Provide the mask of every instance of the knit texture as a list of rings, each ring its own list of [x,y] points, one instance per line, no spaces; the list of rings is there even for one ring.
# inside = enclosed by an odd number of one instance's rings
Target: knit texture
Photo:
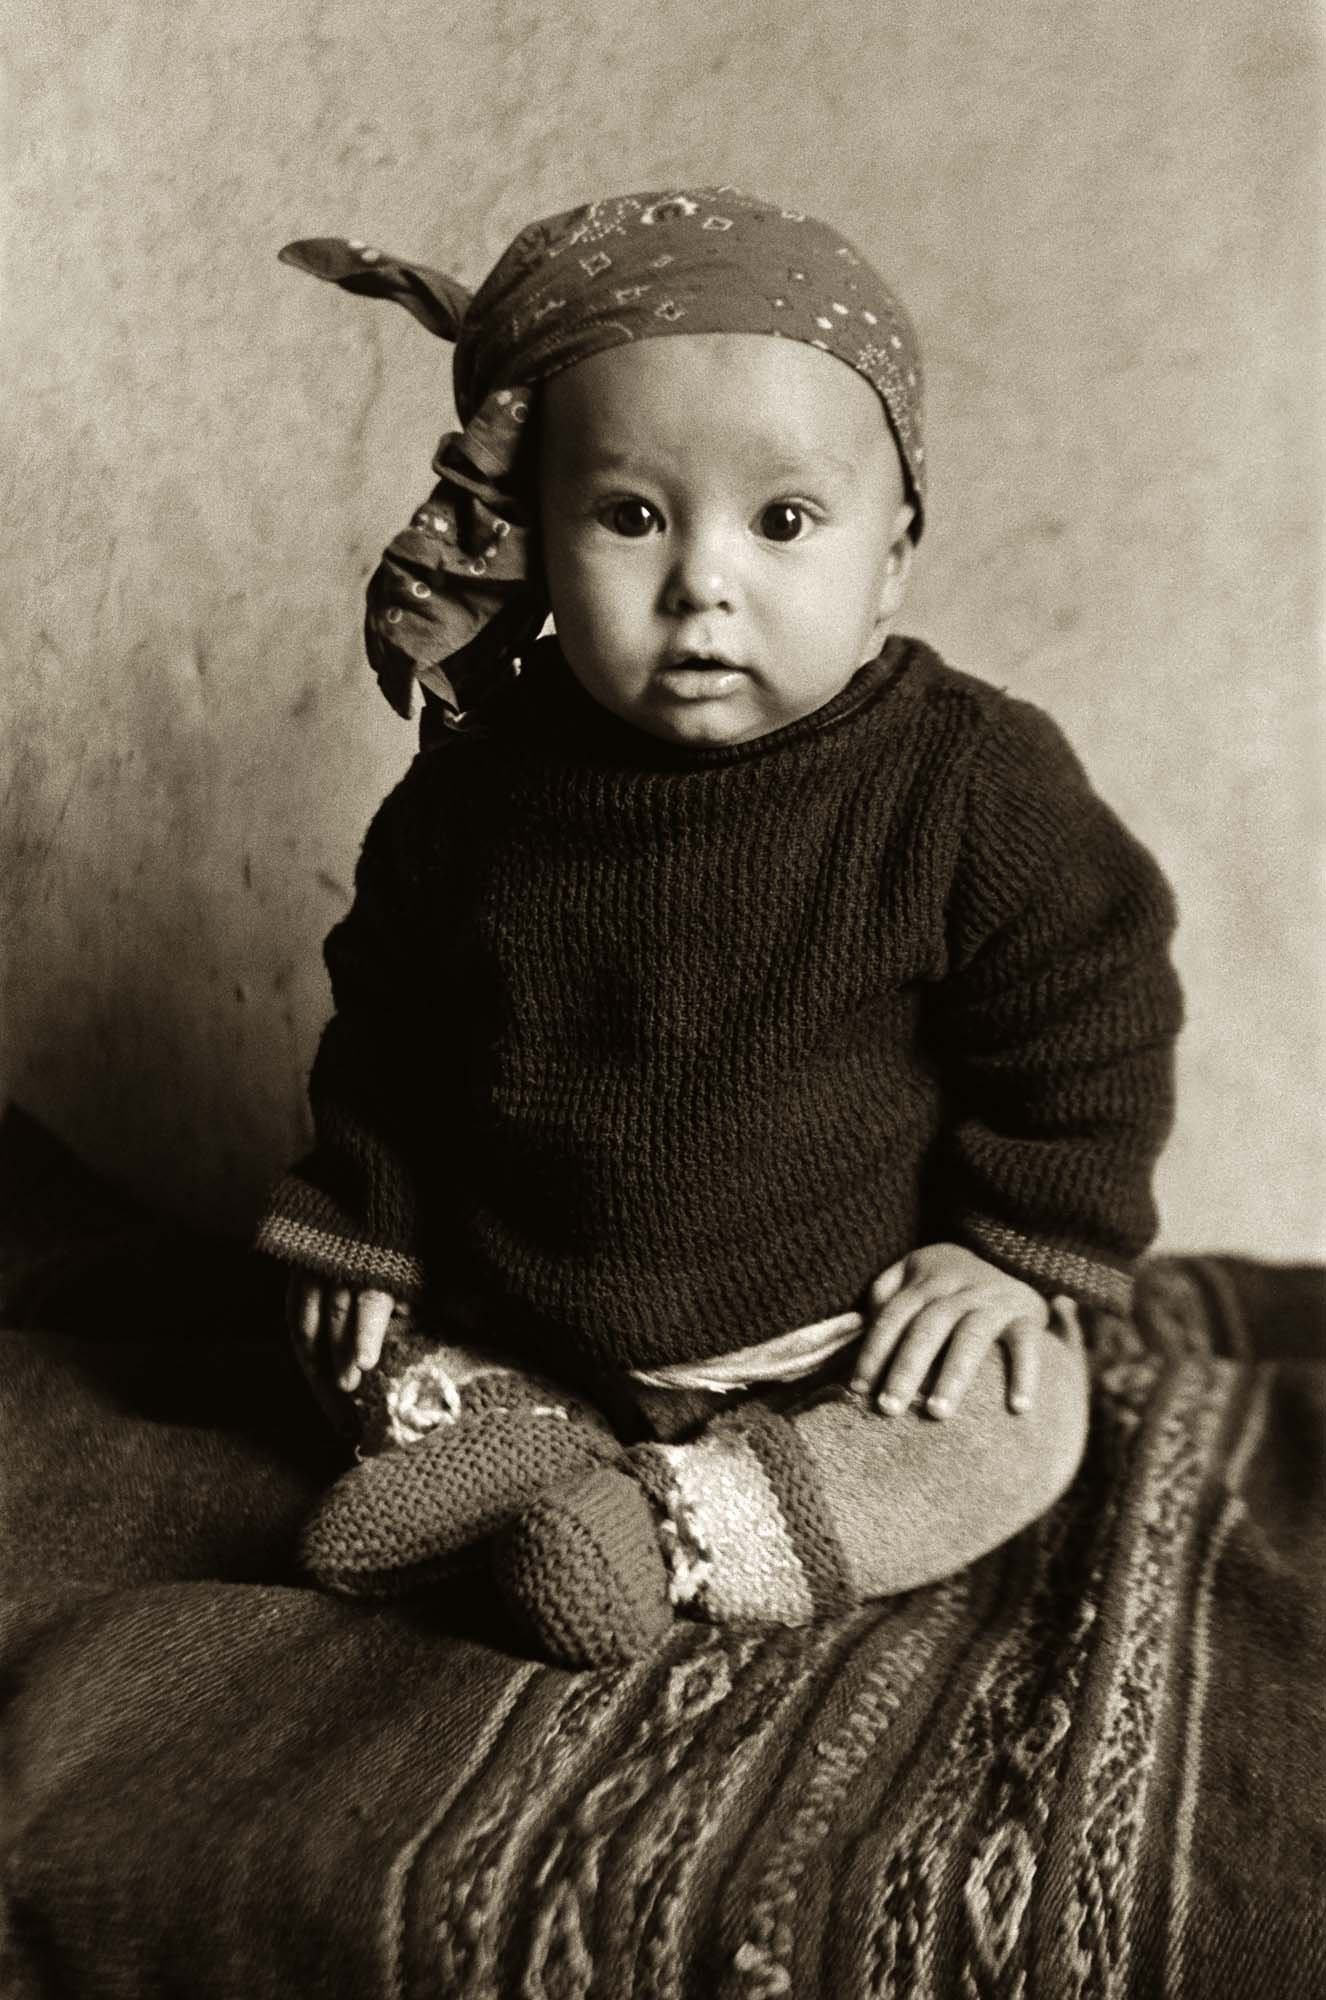
[[[656,1504],[674,1604],[708,1623],[797,1625],[940,1580],[983,1556],[1028,1526],[1060,1498],[1081,1465],[1087,1432],[1089,1389],[1080,1339],[1045,1335],[1036,1405],[1028,1414],[1007,1411],[1005,1358],[996,1349],[987,1354],[956,1413],[941,1423],[915,1410],[886,1419],[867,1400],[839,1388],[817,1388],[777,1409],[757,1394],[726,1410],[721,1397],[711,1397],[712,1417],[686,1442],[640,1444],[629,1452],[630,1468]]]
[[[336,1202],[344,1221],[317,1268],[351,1275],[374,1253],[410,1258],[442,1306],[452,1284],[477,1293],[529,1356],[570,1355],[610,1371],[700,1359],[842,1311],[887,1264],[924,1241],[956,1239],[1039,1287],[1118,1307],[1127,1300],[1132,1262],[1154,1233],[1149,1174],[1171,1119],[1171,1047],[1181,1008],[1166,953],[1173,903],[1156,865],[1093,792],[1056,726],[1037,709],[949,668],[919,642],[897,639],[824,710],[752,744],[684,750],[630,729],[583,695],[548,641],[484,734],[451,736],[419,757],[369,829],[353,906],[326,945],[336,1007],[311,1078],[317,1149],[277,1193],[262,1239],[276,1253]]]
[[[755,1459],[776,1505],[792,1549],[802,1572],[814,1616],[837,1614],[861,1600],[850,1584],[842,1548],[824,1499],[822,1484],[798,1439],[796,1420],[763,1408],[758,1401],[750,1401],[730,1417],[716,1419],[709,1429],[714,1439],[745,1450]],[[736,1536],[729,1547],[715,1552],[730,1562],[744,1558],[743,1537]],[[876,1441],[880,1457],[887,1456],[889,1439],[881,1432]]]
[[[327,1445],[288,1361],[230,1279],[229,1249],[126,1209],[9,1112],[0,1131],[0,1263],[11,1323],[0,1370],[3,1734],[6,1913],[0,1989],[15,2000],[143,2000],[166,1991],[265,2000],[576,1994],[578,2000],[751,2000],[756,1995],[1006,2000],[1165,1995],[1171,2000],[1319,2000],[1326,1987],[1321,1861],[1325,1840],[1326,1286],[1321,1270],[1194,1257],[1143,1266],[1134,1323],[1094,1315],[1092,1437],[1081,1472],[1043,1523],[959,1577],[838,1620],[737,1634],[678,1618],[653,1656],[625,1674],[570,1675],[534,1665],[469,1590],[432,1607],[365,1606],[290,1587],[287,1542],[326,1473]],[[181,1338],[181,1283],[191,1279],[199,1307]]]
[[[510,1523],[521,1510],[546,1490],[618,1456],[610,1431],[560,1406],[538,1405],[516,1387],[497,1406],[489,1400],[417,1441],[364,1459],[339,1478],[321,1498],[302,1531],[299,1554],[303,1569],[324,1587],[344,1596],[389,1597],[414,1591],[450,1575],[462,1555]]]
[[[660,1509],[659,1538],[669,1568],[669,1594],[676,1606],[712,1623],[804,1625],[816,1615],[805,1562],[761,1461],[741,1432],[716,1425],[685,1445],[645,1444],[632,1452],[632,1469]]]
[[[654,1512],[642,1488],[628,1474],[603,1467],[535,1503],[497,1540],[492,1565],[501,1596],[517,1623],[545,1657],[568,1667],[592,1668],[623,1665],[653,1649],[664,1636],[673,1618]]]

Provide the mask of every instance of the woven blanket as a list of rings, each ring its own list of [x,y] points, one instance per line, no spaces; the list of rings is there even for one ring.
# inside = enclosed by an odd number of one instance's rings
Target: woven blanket
[[[0,1916],[0,1992],[9,2000],[265,1999],[406,2000],[821,1996],[835,2000],[1077,2000],[1077,1996],[1310,1999],[1326,1992],[1326,1617],[1326,1357],[1322,1274],[1219,1257],[1158,1259],[1145,1270],[1136,1322],[1098,1322],[1093,1431],[1082,1473],[1050,1518],[950,1581],[809,1630],[719,1632],[681,1623],[657,1657],[626,1671],[573,1675],[525,1659],[481,1595],[383,1607],[338,1602],[301,1586],[288,1565],[292,1530],[331,1465],[279,1339],[269,1281],[236,1253],[141,1215],[101,1189],[27,1120],[0,1128],[0,1272],[11,1330],[0,1345],[0,1770],[5,1891]]]

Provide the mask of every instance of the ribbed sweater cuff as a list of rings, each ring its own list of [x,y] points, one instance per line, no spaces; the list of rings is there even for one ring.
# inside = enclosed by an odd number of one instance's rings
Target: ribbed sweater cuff
[[[424,1289],[424,1269],[419,1259],[407,1251],[369,1239],[327,1195],[296,1174],[287,1174],[276,1186],[256,1238],[257,1249],[284,1262],[353,1287],[379,1287],[401,1301],[417,1302]]]
[[[1127,1316],[1131,1311],[1134,1285],[1133,1268],[1107,1262],[1054,1239],[1033,1237],[985,1216],[969,1216],[955,1228],[955,1239],[1048,1296],[1068,1295],[1081,1304],[1096,1306]]]

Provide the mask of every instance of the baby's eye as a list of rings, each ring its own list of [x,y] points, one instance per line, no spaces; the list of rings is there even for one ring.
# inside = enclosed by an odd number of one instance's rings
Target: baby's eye
[[[805,508],[796,503],[780,502],[766,506],[759,518],[759,532],[764,538],[777,542],[792,542],[801,537],[808,525],[809,518]]]
[[[626,538],[641,539],[662,526],[661,520],[652,506],[640,499],[627,498],[611,501],[599,512],[599,519],[613,532]]]

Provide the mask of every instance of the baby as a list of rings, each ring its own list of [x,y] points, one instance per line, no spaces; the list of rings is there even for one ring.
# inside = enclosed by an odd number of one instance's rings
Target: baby
[[[819,222],[726,188],[609,199],[530,226],[478,290],[359,243],[292,244],[285,260],[351,290],[394,299],[455,346],[456,432],[441,441],[433,494],[389,548],[369,590],[367,643],[385,694],[405,715],[423,705],[423,748],[368,830],[351,909],[326,942],[335,1006],[311,1075],[315,1149],[276,1189],[259,1241],[291,1267],[291,1328],[312,1379],[358,1450],[307,1526],[303,1559],[326,1587],[361,1595],[444,1585],[461,1564],[487,1561],[506,1605],[540,1651],[570,1666],[616,1665],[656,1646],[675,1616],[791,1625],[948,1575],[1026,1527],[1064,1491],[1084,1450],[1088,1396],[1077,1309],[1128,1310],[1131,1266],[1154,1232],[1149,1176],[1168,1128],[1179,995],[1166,953],[1173,904],[1156,866],[1096,795],[1050,719],[893,632],[925,514],[920,362],[902,306],[848,242]]]

